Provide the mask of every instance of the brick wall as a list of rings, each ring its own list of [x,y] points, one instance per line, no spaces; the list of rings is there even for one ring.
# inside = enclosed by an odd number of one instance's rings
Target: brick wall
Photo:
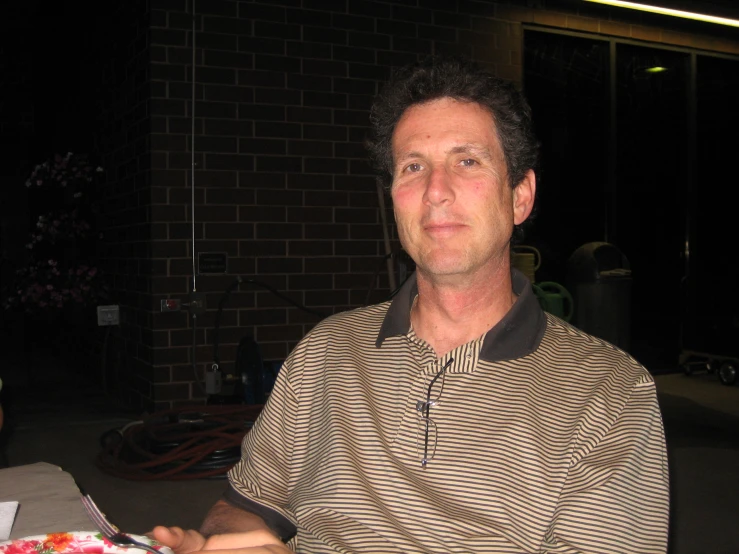
[[[198,319],[196,367],[200,376],[211,360],[212,327],[219,296],[238,274],[262,280],[306,306],[329,313],[363,305],[373,275],[383,267],[371,301],[382,300],[388,292],[378,198],[362,145],[367,131],[368,107],[390,68],[430,53],[458,53],[472,57],[502,77],[521,82],[522,24],[578,30],[737,53],[739,45],[711,27],[589,5],[554,2],[535,10],[532,2],[505,4],[486,1],[375,0],[269,1],[202,0],[196,3],[195,176],[196,251],[227,251],[230,262],[228,275],[198,277],[198,290],[207,293],[209,311]],[[116,173],[109,195],[111,265],[125,309],[125,321],[111,351],[118,355],[142,406],[161,408],[201,399],[204,395],[194,383],[190,348],[194,335],[187,313],[158,313],[159,301],[164,298],[187,299],[191,276],[190,209],[192,25],[188,0],[151,0],[148,41],[131,33],[124,48],[130,57],[116,105],[124,110],[108,118],[119,138],[128,134],[126,146],[111,138],[110,158]],[[243,336],[253,335],[267,360],[281,360],[316,321],[268,292],[243,284],[226,305],[221,324],[221,358],[228,367]]]
[[[102,200],[99,227],[102,232],[102,259],[100,265],[109,277],[111,286],[111,303],[120,304],[121,326],[107,328],[102,348],[103,372],[106,387],[132,406],[144,405],[152,396],[152,383],[156,378],[152,354],[154,339],[151,301],[152,245],[150,165],[151,157],[149,142],[150,58],[148,39],[148,12],[141,2],[113,2],[98,5],[95,15],[98,23],[96,27],[100,75],[99,89],[96,96],[98,117],[97,140],[102,165],[105,170],[105,183],[101,191]]]
[[[473,14],[386,2],[350,1],[302,3],[235,2],[229,0],[201,2],[197,4],[196,135],[196,247],[198,251],[226,251],[230,259],[229,276],[199,277],[198,288],[208,292],[208,304],[215,308],[220,294],[238,274],[257,278],[310,308],[329,313],[364,305],[373,275],[381,269],[371,302],[383,300],[390,290],[383,262],[384,246],[375,181],[367,165],[364,149],[370,102],[393,64],[412,61],[429,52],[463,53],[488,62],[505,76],[521,75],[506,44],[503,51],[490,47],[496,34],[511,35],[507,22],[473,30]],[[190,111],[191,20],[184,2],[154,3],[151,17],[152,77],[152,204],[154,273],[152,288],[155,300],[172,296],[186,300],[190,273],[189,151]],[[267,360],[281,360],[318,319],[291,307],[267,291],[244,285],[228,304],[222,321],[220,357],[231,362],[241,336],[253,335]],[[162,380],[154,385],[154,402],[158,405],[185,400],[201,395],[192,382],[189,349],[193,337],[185,314],[154,314],[155,333],[164,341],[155,350],[155,365]],[[196,333],[200,373],[210,360],[214,310],[209,310]],[[494,16],[494,6],[479,4],[483,14]]]

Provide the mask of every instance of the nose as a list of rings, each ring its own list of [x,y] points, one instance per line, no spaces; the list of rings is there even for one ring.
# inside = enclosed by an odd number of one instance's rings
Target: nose
[[[424,203],[431,205],[441,205],[446,203],[451,204],[455,198],[451,177],[444,166],[434,168],[429,172],[424,195]]]

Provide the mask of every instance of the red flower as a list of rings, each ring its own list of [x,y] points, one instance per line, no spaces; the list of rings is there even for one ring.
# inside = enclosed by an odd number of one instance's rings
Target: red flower
[[[74,539],[73,535],[69,533],[51,533],[53,534],[48,534],[46,539],[43,543],[43,549],[46,550],[50,549],[59,552],[63,552]]]
[[[39,541],[17,540],[5,546],[0,547],[0,552],[7,554],[37,554],[37,546],[39,545]]]

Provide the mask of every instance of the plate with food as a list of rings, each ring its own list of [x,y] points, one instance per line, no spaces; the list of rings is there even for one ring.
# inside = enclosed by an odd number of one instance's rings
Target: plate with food
[[[98,532],[92,531],[75,531],[32,536],[0,542],[0,554],[87,554],[148,554],[145,550],[134,547],[121,547],[112,543]],[[163,554],[173,554],[172,550],[145,536],[131,534],[130,537],[159,551]]]

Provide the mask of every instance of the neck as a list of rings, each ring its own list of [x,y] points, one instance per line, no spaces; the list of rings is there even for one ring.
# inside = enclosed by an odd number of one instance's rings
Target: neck
[[[501,264],[499,268],[460,282],[433,280],[419,271],[417,278],[418,286],[418,298],[410,314],[415,334],[429,344],[440,357],[457,347],[480,337],[497,324],[510,309],[516,299],[512,291],[510,268],[509,264]]]

